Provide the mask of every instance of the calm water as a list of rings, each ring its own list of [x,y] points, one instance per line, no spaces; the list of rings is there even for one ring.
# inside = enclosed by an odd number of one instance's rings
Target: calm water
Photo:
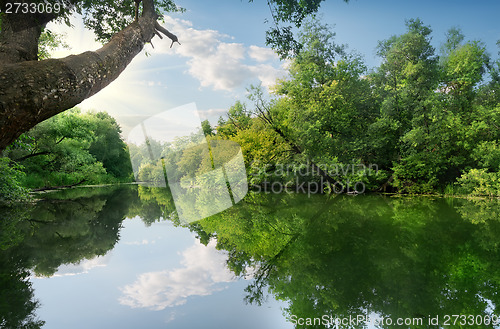
[[[237,205],[221,213],[189,225],[180,225],[170,194],[165,189],[133,186],[120,187],[84,188],[45,194],[44,199],[33,205],[0,210],[0,328],[47,328],[51,329],[104,328],[325,328],[338,326],[344,328],[440,328],[498,328],[500,273],[500,204],[498,200],[468,200],[421,197],[388,197],[371,195],[343,196],[250,193]]]

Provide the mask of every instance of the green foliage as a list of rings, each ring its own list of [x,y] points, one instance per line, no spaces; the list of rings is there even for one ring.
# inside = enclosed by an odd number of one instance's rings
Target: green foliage
[[[137,180],[141,182],[149,182],[160,183],[164,182],[164,175],[163,170],[160,163],[159,162],[156,166],[150,163],[147,163],[143,164],[139,167]]]
[[[471,169],[456,180],[457,182],[464,192],[468,194],[480,196],[489,196],[500,197],[500,172],[487,172],[486,169]]]
[[[251,182],[257,185],[270,181],[278,181],[287,184],[320,179],[318,175],[301,176],[296,173],[306,167],[309,172],[313,163],[329,166],[359,164],[369,160],[367,155],[368,129],[375,116],[377,101],[366,91],[370,89],[370,81],[364,76],[366,69],[359,55],[345,53],[344,47],[336,44],[333,39],[335,35],[328,26],[315,21],[308,21],[299,36],[303,46],[300,52],[294,56],[289,68],[290,76],[278,82],[274,89],[277,97],[268,101],[261,88],[252,86],[249,90],[249,98],[253,103],[253,109],[248,110],[239,102],[229,110],[229,120],[220,119],[217,129],[217,137],[238,142],[242,148]],[[335,177],[344,183],[356,177],[347,175]],[[362,177],[362,181],[370,181],[366,177]],[[366,156],[366,160],[362,160],[361,155]]]
[[[62,264],[76,264],[86,259],[90,260],[111,250],[119,238],[119,230],[129,208],[137,198],[135,187],[115,188],[72,190],[73,194],[64,193],[51,193],[47,200],[0,209],[0,326],[6,329],[28,329],[41,328],[45,321],[38,319],[36,310],[41,304],[36,300],[31,280],[35,275],[52,276]]]
[[[274,163],[281,163],[287,159],[290,151],[290,147],[282,137],[277,134],[274,130],[267,126],[260,120],[253,118],[249,128],[240,131],[235,135],[230,138],[241,146],[246,165],[248,166],[252,164],[256,166],[267,164],[270,159]]]
[[[29,212],[26,208],[27,204],[25,203],[12,203],[8,204],[0,204],[0,252],[8,249],[19,244],[25,237],[21,227],[22,227],[23,221],[28,218]]]
[[[131,177],[132,169],[130,161],[130,155],[127,146],[121,137],[121,129],[115,120],[108,114],[104,112],[100,112],[91,115],[96,125],[96,129],[94,130],[95,138],[89,146],[89,153],[96,158],[97,161],[101,162],[106,171],[114,177],[120,180],[129,180]]]
[[[338,46],[333,41],[334,34],[329,27],[313,21],[304,25],[299,37],[304,47],[291,58],[288,78],[278,82],[274,89],[277,97],[265,103],[259,93],[253,90],[254,113],[267,128],[282,138],[283,150],[288,155],[278,158],[292,166],[303,165],[308,161],[327,165],[356,163],[367,164],[375,163],[383,174],[378,177],[369,177],[367,183],[373,189],[392,189],[404,193],[433,193],[446,189],[455,193],[467,190],[471,194],[474,188],[453,188],[456,179],[466,172],[461,185],[469,179],[480,187],[483,180],[492,182],[500,168],[499,141],[500,111],[499,62],[490,60],[481,41],[468,41],[458,28],[450,29],[438,57],[431,43],[432,29],[417,18],[406,21],[407,31],[379,43],[378,54],[382,60],[380,66],[367,73],[361,58],[354,54],[347,54],[345,46]],[[233,134],[252,161],[258,153],[255,149],[265,145],[256,139],[242,138],[250,135],[251,129]],[[273,166],[276,155],[271,152],[261,152],[259,163]],[[482,190],[480,194],[495,195],[495,187]],[[259,181],[262,170],[253,170],[253,181]],[[481,84],[488,73],[492,77],[489,82]],[[226,127],[225,122],[220,122],[219,132]],[[287,177],[273,177],[281,181]],[[469,171],[475,168],[481,171]]]
[[[465,37],[462,32],[460,28],[456,27],[452,27],[447,31],[446,35],[446,39],[444,43],[442,45],[440,50],[444,58],[446,58],[451,52],[459,47],[465,39]]]
[[[376,164],[381,174],[367,177],[347,173],[330,178],[343,182],[358,180],[373,190],[393,189],[403,193],[434,193],[452,185],[460,174],[473,168],[484,168],[491,172],[499,171],[500,157],[498,147],[500,118],[497,93],[499,84],[491,83],[480,85],[486,73],[496,76],[496,65],[491,65],[483,44],[477,41],[466,41],[460,30],[455,28],[449,31],[439,58],[431,44],[432,30],[419,19],[411,19],[406,22],[407,31],[379,43],[378,53],[383,63],[377,68],[368,73],[360,55],[347,53],[345,46],[337,45],[334,41],[335,33],[326,25],[314,20],[306,22],[298,35],[302,48],[290,57],[289,76],[277,82],[273,89],[275,96],[268,100],[260,87],[250,87],[249,98],[253,103],[251,110],[238,101],[229,111],[228,120],[219,119],[216,138],[233,140],[241,144],[251,182],[258,185],[267,180],[290,184],[299,168],[320,164],[325,167]],[[288,168],[285,173],[276,173],[280,165]],[[320,178],[313,176],[300,178],[311,182]]]
[[[335,44],[333,40],[334,34],[330,32],[329,27],[313,21],[305,25],[301,38],[305,45],[301,52],[295,57],[290,67],[290,78],[279,82],[276,87],[276,94],[284,96],[275,106],[280,123],[280,128],[289,140],[311,158],[317,161],[325,161],[336,156],[345,161],[350,161],[355,155],[351,153],[349,149],[361,147],[364,142],[366,129],[372,118],[375,102],[366,91],[369,87],[368,81],[362,77],[366,69],[358,55],[346,55],[341,47]]]
[[[58,48],[70,49],[69,45],[64,41],[65,35],[56,33],[55,33],[47,29],[44,29],[40,36],[38,46],[38,59],[40,60],[47,59],[51,57],[50,52]]]
[[[437,178],[438,174],[442,169],[440,163],[432,162],[431,158],[427,157],[423,154],[414,154],[416,155],[408,156],[403,159],[393,167],[394,173],[394,185],[400,192],[413,194],[428,193],[433,193],[437,188],[439,183]]]
[[[7,202],[27,200],[29,197],[28,190],[22,186],[21,182],[26,174],[23,171],[23,167],[7,158],[0,158],[0,205]]]
[[[78,13],[84,14],[84,22],[85,26],[94,32],[98,41],[104,42],[110,39],[112,35],[124,28],[134,20],[135,14],[135,4],[133,0],[118,1],[106,0],[87,0],[77,2],[75,8]],[[159,16],[163,12],[183,12],[186,10],[178,6],[171,0],[154,0],[155,7]]]
[[[0,321],[2,328],[9,329],[41,329],[46,322],[38,319],[36,314],[36,310],[40,305],[39,301],[34,298],[34,291],[29,280],[30,276],[30,272],[20,264],[21,262],[16,262],[2,254],[0,258]]]
[[[8,150],[8,156],[22,164],[24,174],[20,181],[24,186],[34,188],[70,185],[85,182],[89,184],[97,184],[124,181],[130,181],[132,177],[132,169],[128,150],[120,135],[121,130],[115,120],[105,113],[82,113],[77,108],[63,113],[41,123],[22,136]]]
[[[250,113],[247,109],[245,104],[238,101],[228,110],[228,117],[227,121],[221,117],[219,120],[217,130],[217,135],[225,138],[229,138],[237,134],[237,132],[248,128],[250,123]]]
[[[498,205],[496,201],[478,202],[424,198],[390,198],[370,196],[324,198],[319,196],[308,198],[304,195],[249,193],[243,202],[219,214],[204,219],[191,226],[193,230],[205,232],[202,236],[217,236],[217,248],[228,251],[228,267],[238,276],[251,279],[246,291],[246,301],[256,305],[262,303],[268,293],[287,304],[284,311],[286,317],[319,318],[326,314],[335,318],[355,317],[369,306],[369,311],[385,317],[423,317],[425,323],[427,315],[462,314],[498,315],[499,266],[497,257],[499,224],[498,218]],[[390,325],[380,325],[381,328],[396,328]],[[297,325],[296,329],[312,327]],[[325,328],[329,326],[318,325],[314,328]]]
[[[485,168],[489,170],[496,171],[500,169],[500,146],[496,140],[490,141],[484,141],[478,144],[474,150],[472,156],[473,158],[481,168]]]
[[[209,121],[207,120],[203,120],[201,124],[202,125],[202,129],[205,136],[210,136],[214,135],[214,130],[211,125]]]
[[[470,103],[474,97],[474,89],[482,79],[486,71],[486,67],[489,62],[489,58],[486,52],[485,46],[477,42],[468,42],[451,51],[444,61],[444,81],[446,89],[453,98],[451,105],[466,110],[470,107]]]
[[[202,124],[202,132],[209,143],[224,140],[237,142],[242,148],[251,184],[261,185],[266,179],[291,184],[299,169],[318,165],[342,167],[377,164],[379,174],[370,176],[347,172],[342,175],[332,175],[328,178],[344,183],[354,180],[362,182],[372,190],[394,190],[404,193],[431,193],[444,190],[457,192],[454,183],[462,174],[460,191],[473,191],[472,183],[482,187],[482,180],[491,181],[500,168],[500,127],[500,62],[490,59],[481,41],[468,41],[458,28],[450,29],[438,55],[431,43],[432,29],[419,19],[406,20],[406,32],[380,42],[377,51],[381,59],[380,66],[368,72],[361,55],[347,52],[347,46],[335,44],[335,34],[329,26],[306,18],[317,10],[322,2],[270,1],[270,5],[279,24],[269,42],[282,42],[281,55],[289,59],[288,76],[277,82],[269,96],[259,87],[249,87],[250,106],[238,100],[229,110],[226,118],[220,118],[215,128],[206,119]],[[119,137],[120,130],[115,121],[104,113],[90,115],[76,114],[59,117],[23,136],[8,151],[10,158],[19,160],[28,174],[23,180],[31,186],[47,185],[48,181],[71,184],[84,179],[88,182],[107,182],[129,180],[131,169],[127,160],[129,151]],[[131,164],[139,180],[160,183],[165,181],[165,170],[173,173],[187,186],[197,186],[198,178],[213,169],[213,154],[200,141],[201,132],[166,144],[151,140],[145,145],[130,145]],[[115,30],[124,25],[132,1],[115,4],[104,2],[82,2],[78,8],[93,8],[106,16],[94,16],[94,24],[112,19],[115,23],[103,24],[101,28]],[[284,21],[301,26],[300,30],[280,26]],[[302,181],[318,181],[319,175],[301,176]],[[162,157],[159,162],[151,158],[151,152]],[[174,11],[173,3],[168,1],[163,4]],[[487,189],[481,193],[494,196],[495,187],[492,192]],[[106,38],[108,32],[100,29],[97,33]],[[290,170],[276,173],[285,164]],[[105,14],[104,8],[110,6],[112,10]],[[113,12],[123,13],[111,19]],[[39,168],[48,168],[49,174]]]
[[[299,53],[304,45],[302,41],[294,36],[293,27],[300,28],[304,21],[309,17],[313,17],[318,11],[323,0],[272,0],[267,2],[270,8],[274,25],[266,33],[266,43],[272,47],[280,56],[283,59],[292,57]],[[282,25],[285,23],[290,23],[293,25]],[[350,0],[343,0],[347,2]],[[251,2],[254,0],[248,0]]]
[[[427,128],[432,120],[432,111],[435,103],[434,92],[438,85],[438,71],[437,60],[434,54],[434,50],[430,43],[431,29],[418,20],[407,20],[407,32],[400,36],[394,36],[387,40],[380,42],[378,48],[378,53],[384,61],[370,77],[374,83],[376,95],[381,100],[380,115],[371,131],[374,139],[387,138],[387,141],[379,141],[381,148],[377,151],[386,155],[385,163],[396,161],[407,153],[412,153],[411,149],[407,148],[408,144],[425,144],[428,129],[421,130],[422,127]],[[404,137],[406,143],[400,143]],[[413,141],[416,137],[419,141]]]

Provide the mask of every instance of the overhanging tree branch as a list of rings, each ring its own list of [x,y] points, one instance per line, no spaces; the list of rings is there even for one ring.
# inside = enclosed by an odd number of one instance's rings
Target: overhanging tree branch
[[[0,152],[11,143],[23,132],[28,130],[38,123],[68,109],[73,107],[101,90],[118,77],[131,61],[159,31],[171,39],[173,43],[178,41],[177,37],[157,23],[158,16],[155,11],[153,0],[143,0],[143,13],[141,17],[126,28],[113,36],[111,40],[100,49],[66,57],[61,59],[49,59],[41,61],[34,60],[4,64],[0,64]]]
[[[14,160],[17,162],[21,162],[26,160],[27,159],[38,156],[43,155],[48,155],[52,153],[48,151],[42,151],[40,152],[32,153],[17,159]]]

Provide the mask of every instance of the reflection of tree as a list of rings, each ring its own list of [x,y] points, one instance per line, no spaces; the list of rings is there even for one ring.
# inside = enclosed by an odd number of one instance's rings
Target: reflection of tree
[[[0,209],[0,319],[0,327],[7,329],[32,328],[39,328],[45,323],[36,318],[35,311],[39,304],[37,300],[35,300],[32,287],[28,279],[30,274],[28,270],[27,261],[25,257],[16,258],[12,257],[10,253],[5,251],[23,242],[26,221],[30,212],[23,205],[19,206],[4,207]]]
[[[228,267],[242,277],[251,273],[254,280],[247,289],[247,301],[261,303],[265,286],[278,299],[289,302],[286,314],[306,318],[321,318],[324,314],[340,318],[372,313],[393,318],[423,318],[426,325],[428,315],[463,314],[485,315],[491,312],[498,314],[500,279],[500,266],[497,249],[500,241],[497,234],[500,224],[498,220],[486,219],[482,224],[468,218],[463,218],[458,214],[473,206],[478,213],[484,204],[476,205],[464,200],[458,200],[448,203],[444,200],[414,199],[389,199],[381,197],[338,197],[328,201],[323,197],[308,199],[299,195],[250,194],[242,203],[220,214],[205,219],[195,224],[206,232],[217,236],[218,248],[229,251]]]
[[[147,226],[148,226],[163,219],[167,219],[171,220],[175,223],[178,223],[175,207],[170,190],[164,187],[154,187],[138,186],[138,196],[140,201],[132,205],[129,210],[128,217],[139,216]]]
[[[118,189],[91,193],[93,192],[86,188],[87,197],[79,197],[74,199],[54,200],[48,200],[37,203],[33,209],[30,221],[35,231],[33,235],[27,237],[19,248],[20,252],[29,254],[30,265],[38,275],[52,275],[61,264],[76,263],[84,259],[91,259],[99,255],[103,255],[113,248],[119,237],[119,230],[122,222],[127,212],[126,206],[134,195],[132,189]]]
[[[52,275],[61,264],[77,263],[83,260],[106,254],[118,242],[121,223],[128,210],[128,206],[137,200],[135,186],[122,188],[81,189],[54,194],[50,198],[19,209],[2,209],[2,227],[9,227],[9,235],[2,232],[0,243],[3,249],[0,253],[0,328],[39,328],[44,322],[36,319],[35,314],[38,302],[34,299],[33,290],[29,281],[30,269],[39,275]]]
[[[0,327],[6,329],[17,329],[28,328],[33,329],[43,327],[44,321],[38,320],[35,313],[36,309],[39,305],[38,301],[34,299],[33,290],[29,281],[29,272],[26,268],[26,263],[24,259],[12,259],[5,253],[0,253]]]
[[[23,241],[23,234],[20,227],[20,223],[24,220],[28,218],[29,211],[23,205],[19,205],[14,204],[10,206],[0,206],[0,251],[5,250],[18,244]]]
[[[176,226],[181,225],[170,189],[167,187],[152,187],[138,186],[138,194],[140,201],[130,207],[128,217],[139,216],[146,225],[149,226],[155,222],[163,220],[169,220]],[[206,232],[198,223],[193,223],[187,227],[193,232],[196,233],[196,237],[206,246],[210,240],[214,235]],[[191,198],[184,198],[179,206],[196,211],[195,205],[203,204],[203,201],[199,198],[197,199],[198,194],[193,194]]]

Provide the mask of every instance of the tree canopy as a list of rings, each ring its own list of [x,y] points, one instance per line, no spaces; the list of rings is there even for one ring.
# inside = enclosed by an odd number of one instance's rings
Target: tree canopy
[[[419,19],[408,19],[406,23],[406,32],[378,42],[377,53],[381,60],[380,66],[368,70],[361,55],[349,51],[346,45],[336,44],[333,29],[317,20],[306,21],[297,35],[303,47],[290,60],[287,77],[276,83],[267,99],[260,88],[250,88],[250,105],[238,101],[229,111],[229,119],[220,119],[215,138],[231,139],[241,144],[249,168],[250,178],[256,186],[274,181],[289,185],[298,182],[288,173],[279,173],[278,168],[286,164],[296,172],[305,166],[318,171],[320,167],[332,169],[377,166],[374,175],[358,175],[352,170],[345,170],[339,175],[338,170],[330,170],[331,181],[352,182],[360,181],[373,191],[396,191],[404,193],[426,193],[441,192],[500,196],[500,186],[497,182],[500,168],[498,138],[499,105],[498,60],[493,60],[481,40],[468,40],[458,28],[452,27],[446,35],[438,52],[431,43],[432,29]],[[244,118],[235,109],[243,109],[248,115],[245,125],[237,123]],[[320,171],[320,176],[306,178],[312,180],[329,176]]]
[[[133,177],[128,148],[121,138],[121,130],[115,120],[106,113],[102,112],[81,113],[79,109],[74,109],[60,114],[41,123],[23,135],[4,152],[7,156],[4,161],[10,160],[14,166],[9,171],[17,171],[16,175],[5,172],[1,179],[10,178],[15,182],[29,188],[52,188],[58,186],[69,186],[83,183],[88,184],[96,184],[131,181]],[[7,190],[14,194],[17,190],[0,183]],[[0,197],[12,200],[15,196],[7,197],[3,192]]]

